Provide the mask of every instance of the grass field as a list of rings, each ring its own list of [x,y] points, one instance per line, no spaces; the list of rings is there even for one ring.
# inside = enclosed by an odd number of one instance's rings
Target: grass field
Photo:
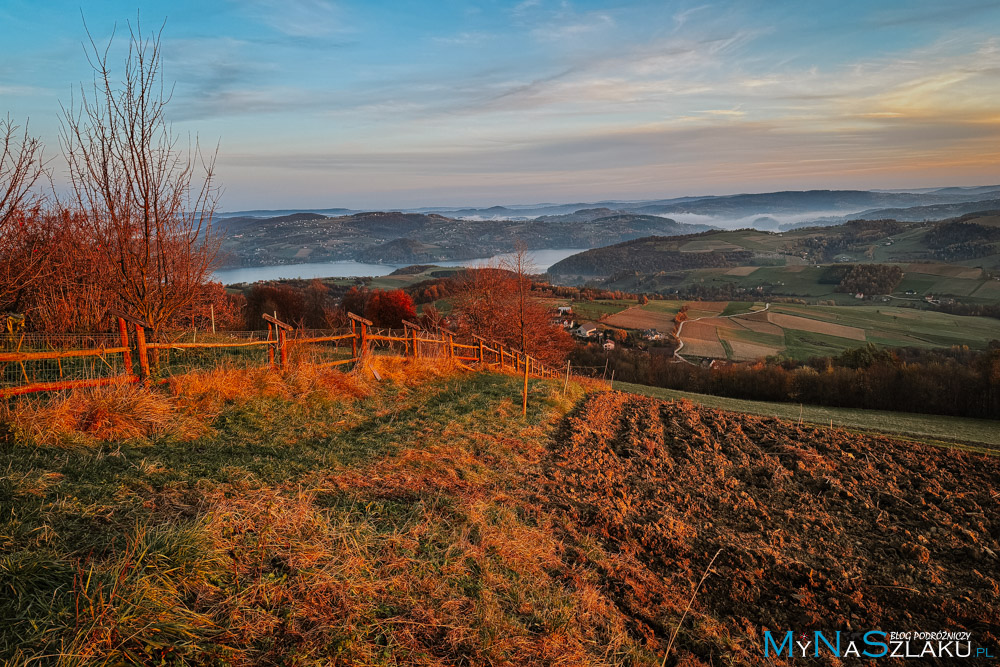
[[[994,421],[943,416],[779,403],[736,399],[633,384],[616,382],[614,390],[671,400],[685,399],[707,407],[796,421],[800,420],[818,425],[829,425],[850,430],[883,433],[915,439],[932,444],[940,444],[1000,454],[1000,422]]]
[[[721,314],[740,314],[735,318],[722,319],[715,317],[685,324],[681,334],[685,344],[683,355],[725,358],[739,361],[780,354],[789,358],[805,360],[812,356],[832,356],[867,343],[883,347],[949,348],[956,345],[964,345],[976,349],[985,349],[991,340],[1000,339],[1000,323],[990,318],[956,316],[943,313],[896,306],[828,306],[785,304],[771,304],[768,312],[751,313],[734,307],[740,302],[732,302]],[[640,310],[629,310],[630,322],[641,326]],[[695,303],[689,313],[700,314]],[[717,341],[722,341],[723,356]]]
[[[836,292],[836,284],[819,282],[828,266],[791,265],[787,266],[746,266],[730,268],[697,269],[642,277],[640,284],[636,284],[634,277],[625,278],[622,283],[611,283],[608,287],[662,293],[670,289],[686,290],[695,287],[732,287],[752,293],[761,288],[769,295],[803,298],[810,303],[833,301],[837,305],[854,305],[858,303],[853,294]],[[919,301],[928,295],[938,297],[959,297],[970,303],[996,303],[1000,296],[1000,289],[993,291],[988,285],[1000,282],[986,277],[980,268],[958,264],[926,263],[900,263],[905,276],[892,295],[898,298],[907,298]],[[907,295],[912,290],[915,294]]]
[[[463,270],[459,267],[441,267],[433,266],[417,273],[393,274],[371,278],[370,288],[386,290],[400,289],[416,283],[446,276],[454,274]]]
[[[597,321],[603,316],[615,314],[632,306],[636,305],[635,301],[627,300],[596,300],[592,301],[578,300],[567,303],[572,307],[575,319],[579,322],[582,321]]]
[[[561,383],[531,380],[527,419],[521,418],[519,377],[484,373],[440,372],[401,362],[380,368],[386,381],[376,386],[368,374],[265,373],[249,382],[239,373],[185,378],[172,396],[132,389],[81,395],[73,408],[104,409],[109,423],[80,418],[61,404],[23,417],[2,441],[5,462],[0,482],[0,664],[366,664],[490,664],[533,663],[658,665],[659,638],[648,645],[627,630],[630,621],[602,590],[597,569],[571,566],[549,516],[528,497],[525,472],[544,455],[552,428],[582,394],[575,384],[563,400]],[[596,543],[587,549],[592,556],[603,552]]]
[[[1000,339],[1000,324],[992,318],[958,316],[889,304],[838,306],[771,303],[767,312],[762,312],[765,304],[746,302],[685,302],[673,300],[655,300],[639,307],[629,301],[573,302],[577,320],[600,319],[609,326],[632,330],[655,329],[666,333],[673,328],[675,315],[683,305],[687,304],[689,322],[682,331],[685,347],[683,353],[692,357],[713,357],[741,361],[776,354],[803,361],[812,356],[834,356],[870,342],[882,347],[904,347],[947,348],[961,344],[976,349],[985,349],[991,340]]]
[[[527,416],[521,417],[521,378],[379,356],[379,384],[366,372],[346,373],[296,366],[285,372],[224,370],[181,377],[154,391],[130,386],[58,396],[51,402],[13,404],[3,415],[4,470],[0,475],[0,658],[2,664],[421,665],[549,664],[648,667],[662,664],[672,629],[680,626],[694,581],[676,585],[643,569],[653,563],[698,578],[709,555],[673,557],[669,541],[634,541],[657,551],[657,559],[636,558],[631,535],[588,528],[593,519],[631,517],[628,525],[670,531],[676,537],[713,534],[701,519],[694,530],[683,521],[635,513],[615,468],[657,456],[677,469],[639,477],[642,487],[669,493],[677,477],[726,486],[741,473],[765,490],[758,472],[766,461],[814,447],[822,437],[787,424],[776,442],[773,425],[731,415],[705,415],[733,441],[769,449],[771,458],[739,459],[727,474],[703,474],[692,459],[709,462],[729,448],[712,444],[688,407],[673,405],[667,422],[634,409],[616,419],[586,408],[583,386],[531,379]],[[758,414],[833,424],[850,430],[873,429],[926,440],[999,446],[993,422],[735,401],[621,384],[617,389]],[[715,633],[707,646],[699,623],[687,623],[674,647],[675,664],[692,664],[694,652],[718,657],[735,635]],[[582,463],[609,513],[581,511],[581,476],[560,472],[570,460]],[[729,557],[758,554],[769,532],[722,529],[748,543],[728,545]],[[848,440],[879,460],[889,451],[907,453],[906,444]],[[781,479],[829,481],[831,468],[817,468],[814,477],[801,465]],[[618,453],[595,459],[594,437],[618,443]],[[735,516],[787,515],[777,501]],[[893,490],[914,507],[927,486]],[[810,499],[841,503],[836,494],[810,486]],[[795,543],[782,563],[796,563],[808,550]],[[725,618],[749,618],[759,627],[765,618],[750,609]],[[715,577],[704,592],[715,597],[724,577]],[[799,513],[793,518],[803,531],[815,518]],[[733,567],[745,571],[768,581],[769,570]],[[647,599],[637,592],[677,588]],[[895,602],[890,611],[902,613],[910,602]],[[727,588],[735,599],[744,600],[743,589]],[[770,580],[796,583],[777,572]],[[689,511],[686,499],[670,510]]]

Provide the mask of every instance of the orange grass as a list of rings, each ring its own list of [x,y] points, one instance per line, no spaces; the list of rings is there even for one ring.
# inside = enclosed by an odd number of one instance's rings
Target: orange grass
[[[235,460],[223,481],[205,479],[203,469],[164,468],[165,451],[129,469],[142,506],[142,522],[121,525],[106,552],[98,556],[72,554],[73,580],[59,585],[71,599],[71,621],[59,647],[61,663],[79,664],[570,665],[654,665],[655,638],[643,637],[602,587],[603,575],[562,540],[558,518],[539,507],[533,481],[538,465],[546,456],[549,433],[581,392],[575,384],[563,400],[561,381],[531,381],[530,421],[520,418],[519,380],[464,372],[454,361],[375,357],[351,373],[294,365],[287,370],[217,370],[172,378],[166,392],[134,390],[163,406],[164,429],[181,414],[208,419],[230,406],[260,398],[276,399],[263,405],[270,420],[309,415],[308,446],[340,448],[359,438],[359,449],[386,443],[387,452],[301,469],[295,440],[269,455],[276,465],[288,465],[288,475],[266,484]],[[372,396],[352,409],[349,426],[316,436],[343,413],[294,411],[297,403],[315,397],[346,400]],[[18,492],[40,497],[65,480],[40,470],[18,478]],[[592,560],[601,546],[587,545]],[[186,451],[173,461],[189,461]]]
[[[190,420],[178,419],[174,404],[168,397],[132,384],[122,384],[89,389],[79,389],[40,401],[20,401],[4,404],[2,418],[38,445],[55,446],[109,441],[134,439],[174,431],[188,438],[197,433],[197,429]]]

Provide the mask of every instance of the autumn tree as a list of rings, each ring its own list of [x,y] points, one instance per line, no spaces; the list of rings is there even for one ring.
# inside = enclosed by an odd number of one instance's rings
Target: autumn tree
[[[247,329],[259,329],[263,324],[262,315],[277,315],[278,319],[302,326],[309,310],[305,291],[297,289],[287,284],[279,283],[275,284],[257,284],[250,287],[245,293],[246,302],[245,317]]]
[[[345,313],[352,313],[356,315],[364,316],[371,293],[366,287],[352,286],[342,298],[341,303],[341,310]]]
[[[524,250],[520,248],[513,260],[497,265],[465,270],[457,276],[458,293],[455,302],[459,331],[465,334],[474,334],[523,351],[547,364],[554,366],[561,365],[574,344],[568,333],[560,326],[551,324],[550,312],[531,295],[531,282]]]
[[[85,216],[76,210],[52,208],[41,213],[36,220],[36,231],[45,246],[45,271],[38,278],[25,284],[19,299],[32,329],[56,333],[89,332],[108,329],[108,307],[117,304],[117,296],[109,290],[107,271],[98,259],[95,246],[88,235]]]
[[[0,308],[16,306],[18,294],[25,289],[43,266],[43,239],[38,228],[40,209],[34,186],[44,173],[41,141],[30,135],[27,126],[21,128],[8,117],[0,120]]]
[[[95,74],[92,91],[82,86],[79,100],[64,108],[61,141],[69,169],[75,206],[83,213],[96,258],[122,308],[145,320],[155,333],[190,304],[211,275],[220,239],[211,225],[218,192],[213,182],[214,156],[204,156],[196,141],[184,149],[165,116],[171,93],[162,80],[160,34],[145,35],[138,24],[129,30],[129,47],[122,71],[113,73],[108,55],[115,37],[102,49],[91,37],[87,54]]]
[[[421,314],[419,318],[419,323],[424,330],[433,331],[439,329],[442,325],[444,320],[443,316],[433,304],[428,304],[423,306]]]
[[[389,291],[375,290],[372,294],[364,315],[377,326],[395,329],[403,328],[402,320],[412,321],[416,320],[416,312],[412,298],[404,291],[398,289]]]
[[[205,330],[213,328],[217,331],[236,330],[244,329],[245,324],[245,311],[247,307],[247,300],[243,294],[228,292],[219,281],[210,281],[200,286],[195,298],[183,314],[171,321],[171,326],[186,328],[190,327]],[[254,324],[254,329],[262,327],[259,317]]]

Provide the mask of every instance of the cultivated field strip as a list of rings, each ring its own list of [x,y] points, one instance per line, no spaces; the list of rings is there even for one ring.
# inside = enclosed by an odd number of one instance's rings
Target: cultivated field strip
[[[996,645],[1000,639],[1000,520],[993,495],[1000,482],[1000,458],[754,416],[629,395],[609,393],[592,396],[566,420],[564,429],[554,440],[544,474],[547,502],[569,513],[576,526],[572,539],[613,544],[623,556],[613,564],[604,563],[609,588],[645,633],[671,633],[711,557],[721,549],[712,574],[705,581],[679,640],[681,648],[709,665],[710,656],[728,653],[735,664],[763,664],[761,631],[820,627],[845,631],[897,627],[970,631],[981,644]]]

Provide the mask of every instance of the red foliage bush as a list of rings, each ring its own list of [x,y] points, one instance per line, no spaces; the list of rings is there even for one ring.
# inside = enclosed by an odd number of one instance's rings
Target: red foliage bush
[[[375,290],[371,293],[364,315],[373,322],[376,326],[397,329],[402,327],[402,320],[415,321],[416,313],[412,298],[406,293],[399,289],[389,291]]]

